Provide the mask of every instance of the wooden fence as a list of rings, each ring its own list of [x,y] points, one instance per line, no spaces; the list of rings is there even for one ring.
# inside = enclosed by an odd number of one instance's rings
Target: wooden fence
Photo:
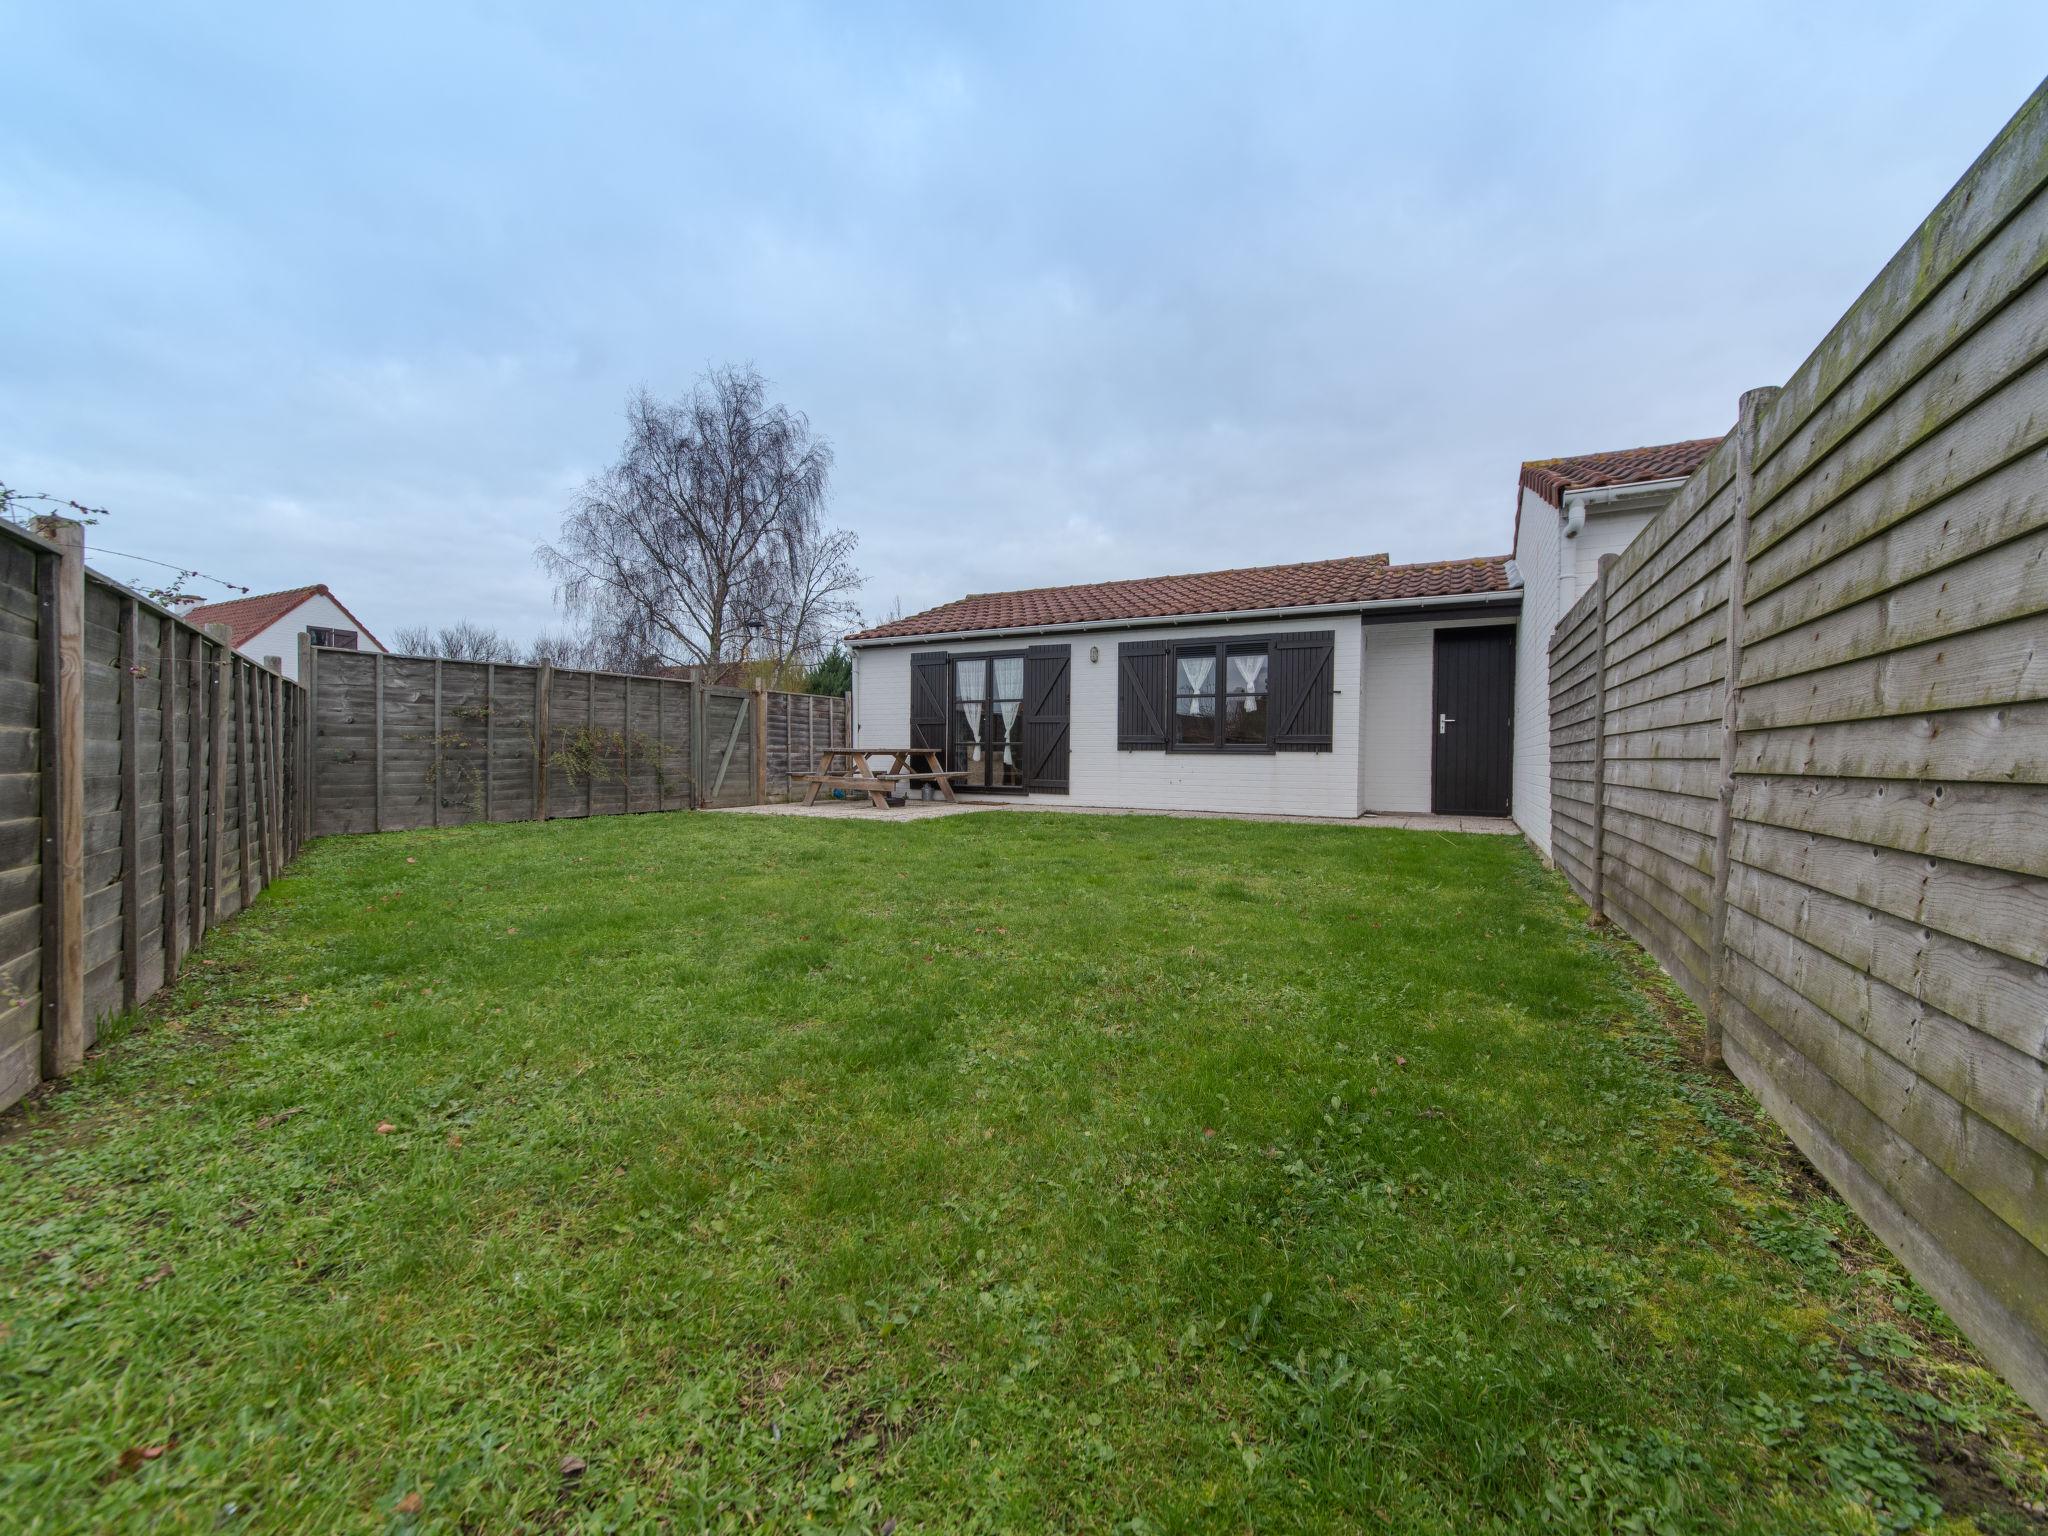
[[[36,534],[0,521],[0,1108],[13,1103],[39,1081],[76,1070],[104,1018],[143,1001],[172,977],[208,927],[246,906],[295,852],[304,833],[296,758],[305,722],[303,690],[148,600],[85,567],[82,527],[52,518]]]
[[[791,796],[791,774],[814,764],[817,748],[846,743],[848,715],[845,699],[714,686],[687,680],[513,664],[395,656],[316,647],[304,642],[299,673],[309,681],[313,727],[306,742],[312,833],[356,832],[752,804]]]
[[[1575,889],[1644,944],[1706,1012],[1711,1046],[2038,1411],[2048,1413],[2048,291],[2048,86],[2042,87],[1783,388],[1744,396],[1736,429],[1560,623],[1551,641],[1553,854]]]
[[[817,748],[846,741],[847,701],[658,679],[324,650],[301,652],[306,688],[230,649],[224,629],[207,632],[85,565],[82,527],[51,518],[33,532],[0,520],[0,1109],[42,1081],[76,1071],[105,1018],[135,1006],[170,981],[209,928],[249,904],[312,834],[740,804],[786,795]]]

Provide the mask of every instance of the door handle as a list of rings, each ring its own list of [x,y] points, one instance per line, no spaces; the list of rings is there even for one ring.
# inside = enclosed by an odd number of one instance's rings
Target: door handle
[[[1445,734],[1447,725],[1451,723],[1455,723],[1455,718],[1439,713],[1439,736]]]

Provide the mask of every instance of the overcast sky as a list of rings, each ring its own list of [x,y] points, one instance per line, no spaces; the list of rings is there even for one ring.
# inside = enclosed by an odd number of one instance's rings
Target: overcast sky
[[[1380,551],[1404,561],[1504,551],[1520,460],[1719,433],[1743,388],[1783,380],[2029,93],[2048,54],[2048,5],[1336,6],[643,6],[109,5],[0,0],[8,104],[0,140],[0,481],[112,507],[92,542],[268,589],[326,580],[374,630],[469,617],[527,636],[558,621],[533,557],[581,480],[614,455],[630,391],[682,392],[708,364],[752,361],[836,449],[831,515],[859,532],[870,617],[982,590]],[[153,582],[152,568],[96,553],[110,574]]]

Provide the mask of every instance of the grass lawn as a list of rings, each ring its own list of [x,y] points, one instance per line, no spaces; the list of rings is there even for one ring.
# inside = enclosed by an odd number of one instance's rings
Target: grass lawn
[[[322,841],[67,1089],[0,1123],[0,1524],[22,1530],[1583,1531],[2024,1530],[2048,1488],[2043,1431],[1724,1076],[1687,1068],[1672,1034],[1689,1020],[1624,941],[1590,934],[1558,882],[1514,839],[1205,821],[998,814],[894,825],[679,814]]]

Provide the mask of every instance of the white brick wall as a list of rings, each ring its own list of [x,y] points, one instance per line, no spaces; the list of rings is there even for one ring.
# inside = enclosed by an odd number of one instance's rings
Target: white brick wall
[[[1562,613],[1559,578],[1560,534],[1558,511],[1529,489],[1521,492],[1516,560],[1525,586],[1517,658],[1513,812],[1518,825],[1547,858],[1550,851],[1548,648],[1550,637]]]
[[[1019,648],[1026,644],[1067,643],[1072,647],[1069,803],[1132,809],[1176,809],[1297,814],[1349,818],[1358,814],[1361,627],[1354,615],[1279,620],[1235,624],[1090,631],[984,642],[930,642],[857,648],[854,705],[855,745],[906,745],[909,732],[909,655],[937,648],[958,655]],[[1172,642],[1214,635],[1333,630],[1333,751],[1327,753],[1215,754],[1118,751],[1116,747],[1117,642],[1138,637]],[[1090,647],[1098,649],[1100,659],[1090,662]]]
[[[1501,623],[1499,618],[1364,626],[1363,720],[1359,799],[1363,811],[1394,813],[1426,813],[1431,812],[1435,718],[1434,679],[1434,636],[1437,629]]]
[[[1549,675],[1548,647],[1555,625],[1596,579],[1600,557],[1620,553],[1668,501],[1668,494],[1648,503],[1635,502],[1626,511],[1592,509],[1576,538],[1563,538],[1560,511],[1526,488],[1522,491],[1516,559],[1524,581],[1524,600],[1518,641],[1513,805],[1516,822],[1546,857],[1550,854]]]

